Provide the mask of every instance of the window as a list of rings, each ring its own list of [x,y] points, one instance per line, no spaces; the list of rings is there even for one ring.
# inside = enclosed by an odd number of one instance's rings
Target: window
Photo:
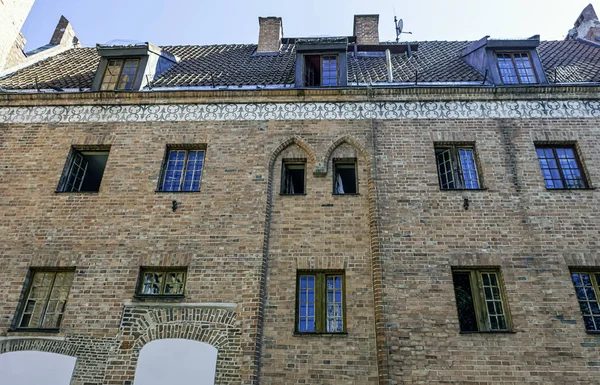
[[[140,278],[138,283],[137,294],[139,296],[183,296],[186,282],[186,273],[185,269],[178,268],[172,269],[163,269],[143,268],[140,273]]]
[[[461,332],[504,331],[509,331],[509,323],[506,309],[506,305],[502,291],[499,272],[492,270],[453,270],[453,278],[460,328]]]
[[[33,271],[26,289],[26,299],[20,310],[17,324],[17,328],[38,329],[58,329],[62,320],[69,292],[74,276],[74,272],[58,271]]]
[[[204,161],[204,151],[191,149],[172,149],[168,151],[159,188],[159,191],[167,191],[171,192],[178,191],[199,191],[203,165]]]
[[[587,182],[583,174],[574,146],[564,146],[560,147],[548,146],[536,146],[536,150],[539,162],[547,189],[562,189],[564,188],[571,189],[587,188]]]
[[[338,64],[338,55],[304,55],[304,87],[337,86],[339,85]]]
[[[501,79],[504,84],[534,84],[538,82],[532,63],[531,59],[528,53],[525,52],[521,53],[497,53],[496,56]]]
[[[343,160],[334,160],[333,165],[334,171],[333,175],[334,179],[333,187],[334,185],[333,193],[341,195],[344,194],[357,194],[357,188],[356,161],[354,160],[349,161]]]
[[[286,195],[297,195],[305,193],[305,172],[306,164],[295,161],[285,161],[284,159],[282,166],[282,171],[281,194]]]
[[[138,59],[108,59],[100,90],[131,90],[133,87],[138,69],[140,60]]]
[[[58,192],[98,192],[104,172],[109,152],[109,148],[99,149],[79,149],[73,148],[68,156],[58,188]]]
[[[475,157],[475,151],[473,146],[435,146],[436,161],[438,172],[440,188],[444,190],[461,189],[480,189],[480,184]]]
[[[600,332],[600,305],[599,301],[600,293],[600,272],[591,272],[571,272],[572,279],[584,321],[585,326],[587,331]]]
[[[299,272],[297,278],[297,302],[296,325],[296,332],[301,333],[341,333],[345,331],[345,298],[344,294],[345,290],[344,276],[344,272],[317,272],[309,271],[307,272]]]

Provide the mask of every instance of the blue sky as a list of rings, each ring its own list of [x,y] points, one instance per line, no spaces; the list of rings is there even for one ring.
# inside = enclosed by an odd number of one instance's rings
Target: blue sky
[[[395,40],[393,21],[394,9],[398,17],[404,19],[405,30],[412,31],[414,35],[403,35],[402,40],[475,40],[487,35],[498,38],[523,37],[540,34],[543,40],[562,40],[589,0],[486,0],[308,0],[292,2],[288,0],[108,0],[99,1],[85,0],[37,0],[22,30],[28,41],[27,50],[47,44],[61,15],[65,15],[72,23],[83,45],[90,46],[116,39],[148,41],[158,45],[191,44],[256,43],[258,35],[258,16],[283,16],[284,35],[288,37],[334,35],[352,35],[353,14],[380,14],[380,40]],[[600,13],[600,1],[595,7]]]

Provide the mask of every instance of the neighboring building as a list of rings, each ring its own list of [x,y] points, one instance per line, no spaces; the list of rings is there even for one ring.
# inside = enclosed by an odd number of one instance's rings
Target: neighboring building
[[[35,0],[2,0],[0,3],[0,20],[3,20],[0,24],[0,71],[10,66],[15,62],[18,61],[20,56],[24,55],[22,51],[25,45],[25,38],[20,31],[33,5]]]
[[[353,35],[324,38],[286,38],[280,17],[259,18],[259,44],[159,47],[149,43],[81,48],[66,19],[58,24],[53,54],[13,68],[0,79],[0,239],[3,246],[0,271],[0,380],[17,384],[82,385],[229,384],[413,384],[422,383],[597,384],[600,365],[600,209],[597,185],[600,178],[600,46],[583,38],[561,41],[483,39],[473,42],[380,43],[377,15],[356,15]]]

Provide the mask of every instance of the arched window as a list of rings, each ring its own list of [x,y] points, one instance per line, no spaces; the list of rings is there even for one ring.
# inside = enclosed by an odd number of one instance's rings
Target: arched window
[[[140,353],[135,375],[134,385],[162,385],[171,383],[205,385],[214,385],[218,349],[208,344],[184,339],[163,339],[150,342],[143,347]]]
[[[0,354],[0,384],[23,385],[68,385],[70,384],[76,361],[75,357],[52,353],[36,351],[19,351]]]

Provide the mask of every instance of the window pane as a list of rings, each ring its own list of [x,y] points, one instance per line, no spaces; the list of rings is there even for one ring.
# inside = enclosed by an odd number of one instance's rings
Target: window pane
[[[117,81],[123,64],[123,60],[109,60],[107,64],[106,70],[104,76],[100,89],[103,90],[112,90],[116,89]]]
[[[326,276],[327,296],[327,329],[326,331],[331,333],[343,331],[343,319],[342,296],[342,275],[338,275],[334,276]]]
[[[451,158],[451,149],[436,149],[436,156],[440,186],[441,189],[453,189],[457,188],[454,178],[454,171]]]
[[[583,318],[587,330],[596,331],[600,331],[600,318],[596,316],[600,313],[598,300],[598,296],[593,285],[592,281],[594,277],[590,273],[573,273],[572,277]],[[598,280],[599,273],[595,277]]]
[[[45,329],[52,328],[59,328],[65,309],[69,291],[71,286],[74,274],[71,272],[35,272],[30,287],[28,296],[22,311],[19,327],[26,328],[40,328]]]
[[[299,322],[298,327],[298,332],[314,332],[316,327],[315,304],[315,275],[303,275],[299,277],[300,284],[299,291],[299,314],[298,318]]]
[[[127,59],[124,65],[119,79],[118,86],[118,90],[132,90],[139,62],[139,59]]]
[[[168,157],[165,172],[162,191],[179,191],[181,181],[185,164],[186,151],[185,150],[181,151],[170,151]]]
[[[166,280],[164,292],[165,295],[182,295],[184,286],[184,279],[185,273],[181,272],[170,272],[166,274]]]
[[[501,297],[495,298],[494,292],[500,294],[500,290],[496,273],[489,273],[481,273],[483,289],[484,290],[485,300],[488,311],[488,319],[490,330],[503,330],[505,326],[504,322],[500,320],[504,318],[504,311]]]
[[[337,86],[338,84],[337,56],[322,56],[322,86]]]
[[[456,272],[453,276],[455,294],[461,331],[478,331],[477,320],[471,286],[470,277],[470,273]]]
[[[164,273],[160,272],[147,272],[143,274],[143,281],[142,294],[149,295],[161,295],[161,287]]]
[[[459,148],[459,153],[462,171],[464,183],[464,188],[469,189],[478,189],[479,185],[476,166],[473,151],[473,149]]]
[[[504,84],[519,84],[519,80],[517,76],[516,70],[510,54],[498,54],[497,59],[500,75],[502,80]]]
[[[204,151],[189,151],[188,156],[183,186],[182,191],[199,191],[204,155]]]

